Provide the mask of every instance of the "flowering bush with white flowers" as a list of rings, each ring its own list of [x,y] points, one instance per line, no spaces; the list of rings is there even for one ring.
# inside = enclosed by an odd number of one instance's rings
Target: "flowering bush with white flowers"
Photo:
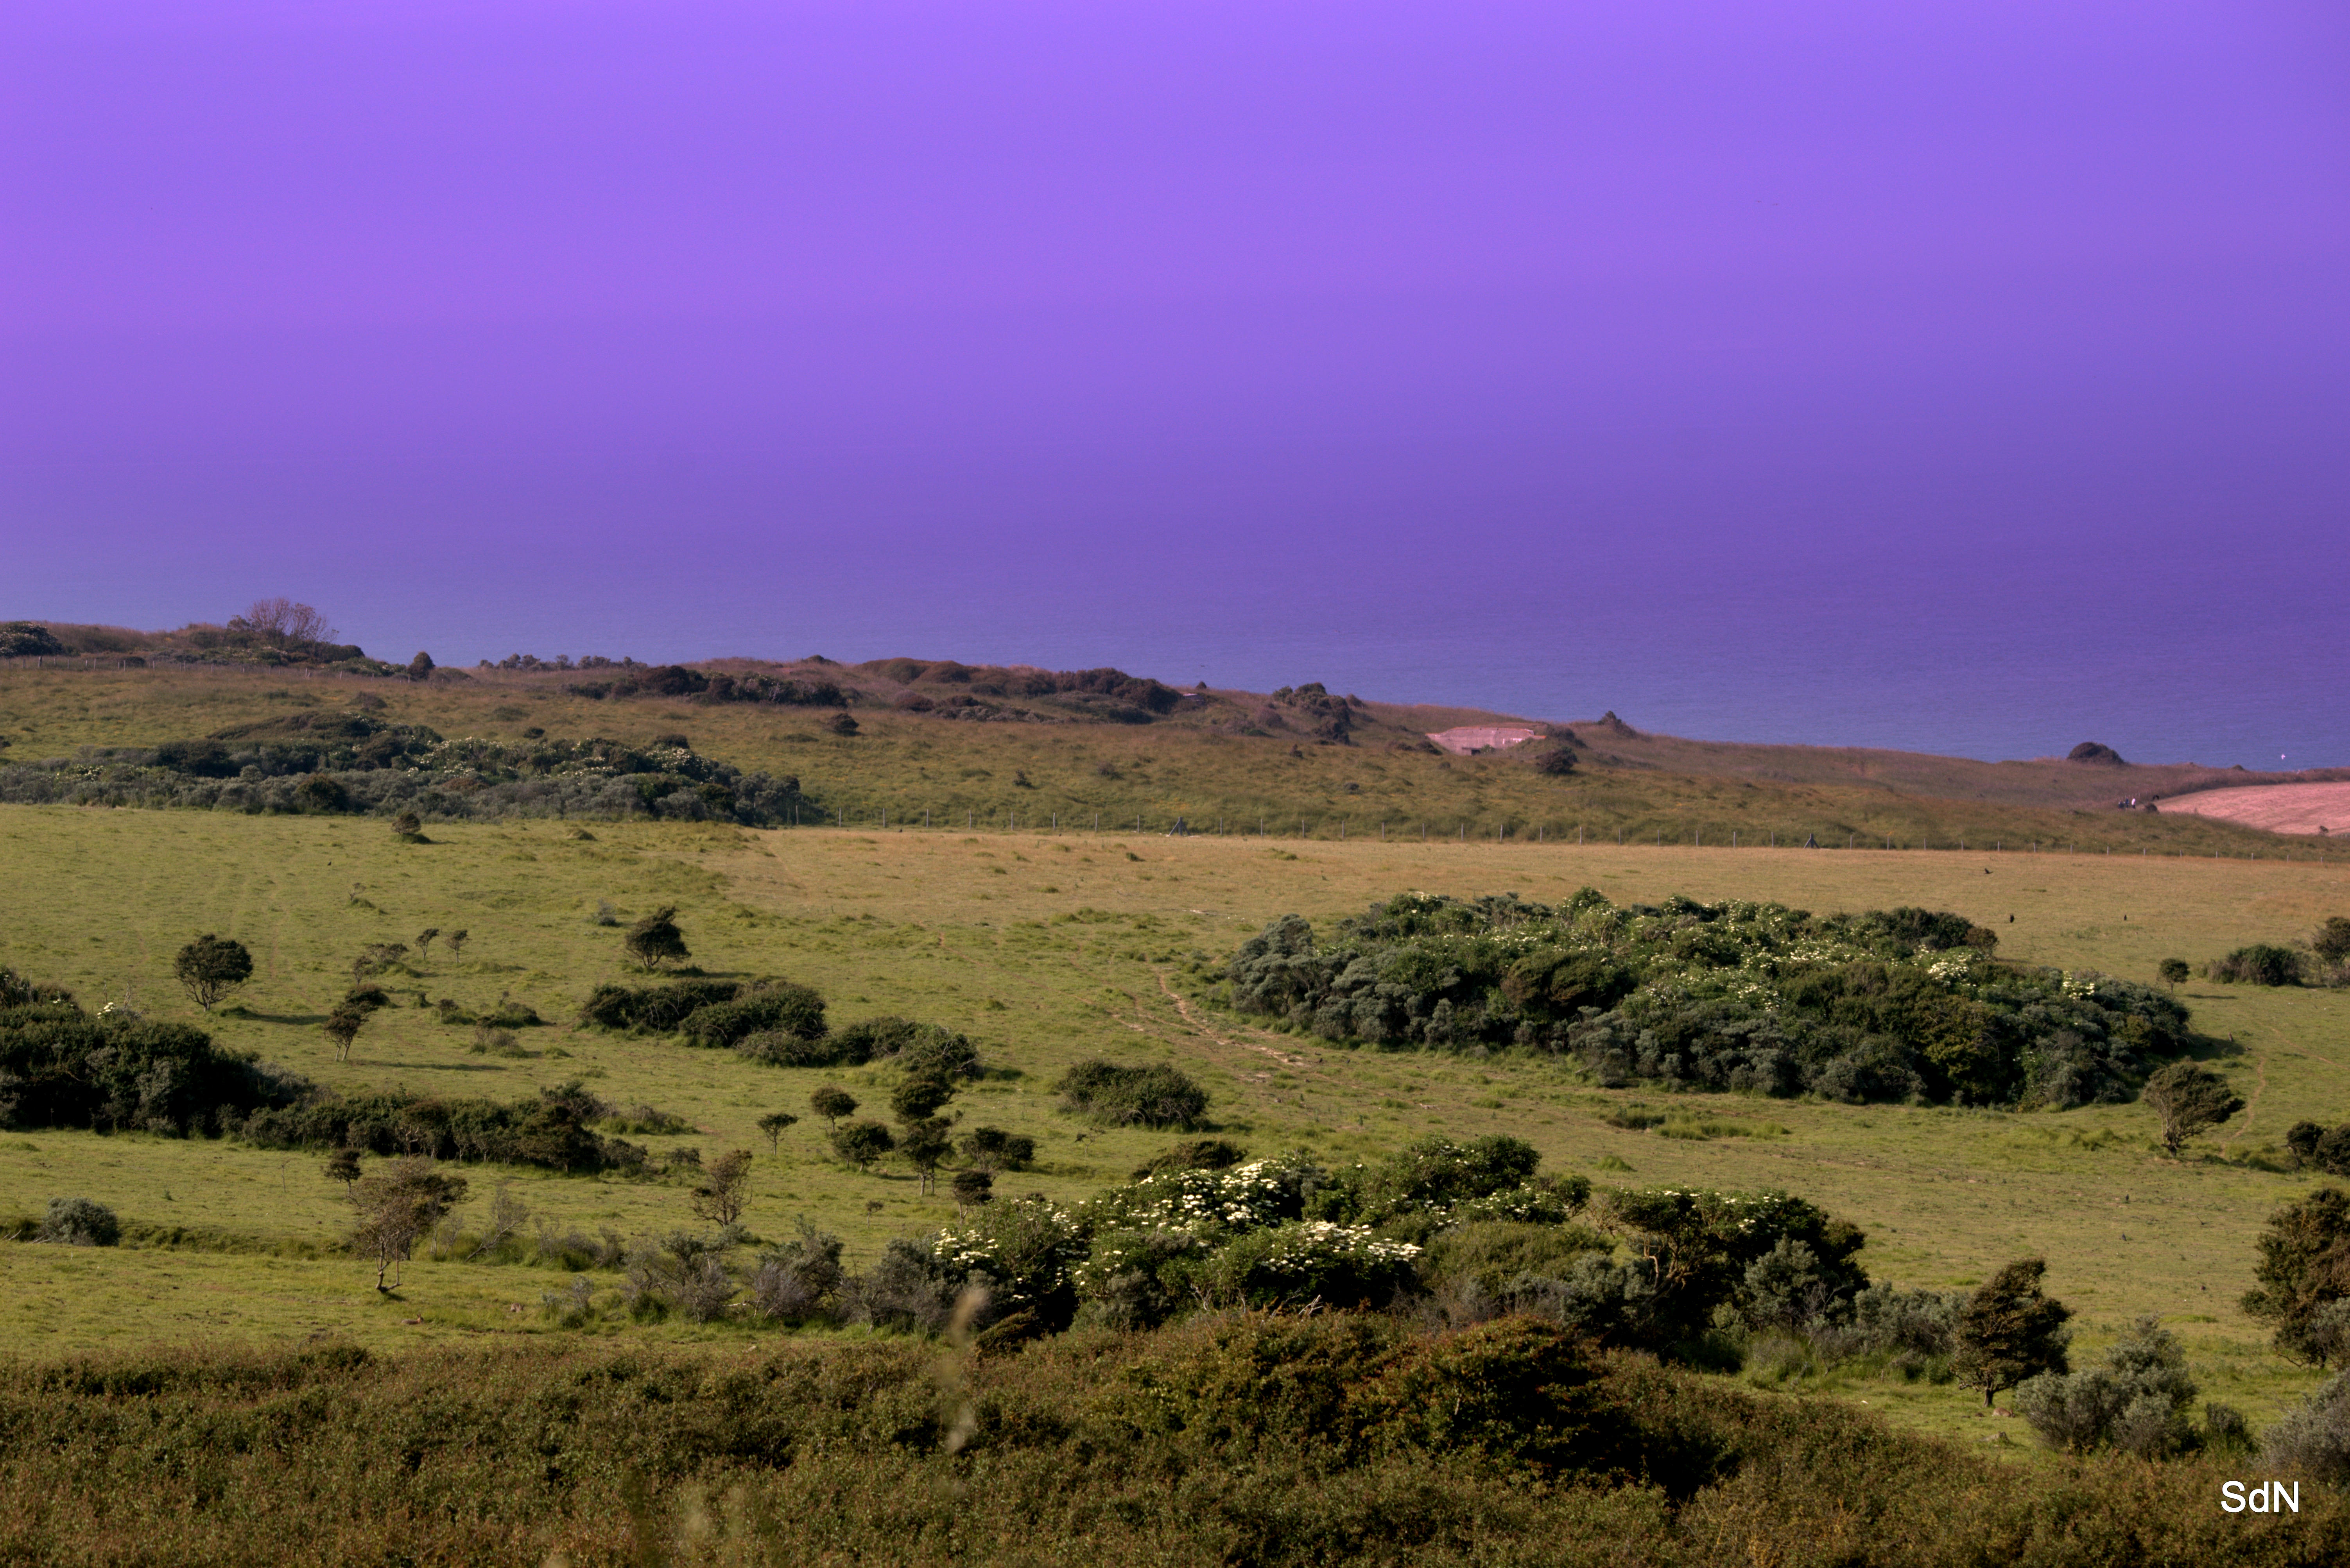
[[[1367,1226],[1350,1226],[1320,1220],[1301,1220],[1244,1234],[1214,1254],[1202,1272],[1205,1295],[1216,1303],[1258,1306],[1293,1306],[1314,1303],[1340,1307],[1383,1302],[1409,1282],[1421,1248],[1413,1243],[1378,1239]]]
[[[1825,918],[1772,904],[1674,899],[1619,908],[1588,888],[1555,907],[1503,897],[1459,901],[1415,890],[1344,923],[1326,945],[1302,918],[1286,916],[1242,946],[1227,969],[1231,1005],[1336,1041],[1457,1050],[1512,1047],[1573,1055],[1609,1085],[1648,1079],[1671,1086],[1836,1098],[2057,1106],[2126,1098],[2136,1077],[2190,1043],[2186,1009],[2158,991],[2103,976],[2065,974],[1994,961],[1995,934],[1960,915],[1910,908]]]

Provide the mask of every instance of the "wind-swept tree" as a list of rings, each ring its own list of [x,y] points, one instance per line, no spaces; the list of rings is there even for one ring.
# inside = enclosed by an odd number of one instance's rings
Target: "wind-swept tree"
[[[772,1154],[777,1149],[781,1134],[799,1119],[791,1114],[778,1111],[761,1116],[756,1123],[758,1129],[769,1137]]]
[[[629,927],[624,940],[624,947],[643,969],[655,971],[671,961],[684,960],[691,955],[675,921],[676,909],[671,906],[660,909]]]
[[[2065,1350],[2070,1333],[2063,1326],[2072,1314],[2067,1307],[2044,1293],[2040,1285],[2046,1268],[2044,1260],[2034,1258],[2010,1262],[1974,1293],[1961,1311],[1956,1331],[1952,1368],[1961,1385],[1981,1389],[1988,1407],[1998,1392],[2043,1372],[2069,1371]]]
[[[852,1116],[858,1108],[859,1103],[843,1088],[827,1084],[816,1089],[810,1095],[810,1103],[814,1113],[827,1120],[828,1131],[836,1130],[840,1118]]]
[[[702,1181],[692,1189],[690,1205],[695,1216],[723,1227],[733,1225],[746,1210],[749,1195],[749,1170],[753,1158],[749,1151],[737,1149],[722,1154],[704,1167]]]
[[[241,942],[207,933],[183,947],[175,957],[174,973],[192,999],[208,1013],[217,1002],[249,981],[255,967],[250,954]]]
[[[348,1061],[354,1041],[367,1021],[367,1010],[347,1002],[338,1006],[322,1023],[322,1030],[335,1042],[338,1061]]]
[[[2220,1076],[2189,1061],[2171,1062],[2150,1076],[2141,1092],[2141,1097],[2158,1117],[2164,1147],[2176,1158],[2186,1140],[2226,1121],[2245,1104]]]
[[[355,1251],[377,1263],[379,1291],[396,1289],[400,1282],[395,1273],[388,1285],[385,1277],[411,1257],[413,1249],[466,1194],[466,1179],[442,1173],[429,1158],[405,1158],[391,1161],[351,1184],[348,1191],[357,1214],[350,1239]]]

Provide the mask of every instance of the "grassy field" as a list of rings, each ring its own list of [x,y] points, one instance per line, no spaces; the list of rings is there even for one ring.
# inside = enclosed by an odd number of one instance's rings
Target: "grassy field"
[[[822,711],[642,699],[595,701],[566,692],[567,677],[480,670],[463,680],[419,684],[285,671],[18,670],[0,673],[0,761],[69,756],[84,746],[151,745],[314,708],[339,709],[362,693],[387,701],[378,716],[460,734],[517,741],[531,728],[558,738],[601,736],[639,745],[681,732],[704,753],[746,768],[797,777],[810,796],[848,826],[962,824],[972,829],[1165,826],[1178,816],[1210,831],[1335,840],[1455,837],[1689,846],[1800,844],[1932,848],[2052,846],[2128,854],[2273,857],[2350,865],[2350,849],[2316,838],[2285,838],[2209,818],[2115,811],[2114,797],[2248,776],[2206,769],[2121,769],[2063,763],[1992,763],[1844,749],[1724,745],[1585,726],[1580,771],[1566,779],[1540,774],[1522,752],[1451,758],[1418,749],[1419,730],[1494,715],[1368,703],[1353,745],[1323,745],[1290,733],[1244,732],[1264,700],[1239,692],[1211,692],[1211,706],[1158,723],[976,723],[860,706],[856,737],[830,734]]]
[[[1601,1116],[1655,1091],[1603,1092],[1544,1062],[1352,1052],[1255,1028],[1202,1002],[1206,976],[1238,942],[1283,912],[1333,920],[1402,888],[1554,898],[1588,883],[1617,899],[1767,898],[1821,911],[1918,904],[1958,910],[2000,933],[2002,956],[2144,978],[2168,955],[2198,961],[2249,941],[2290,940],[2350,906],[2350,874],[2307,863],[2095,855],[1806,851],[1479,841],[1264,841],[1125,835],[710,828],[597,824],[586,841],[563,824],[436,825],[421,846],[361,819],[0,807],[0,963],[161,1016],[202,1020],[169,979],[172,952],[203,929],[246,941],[259,971],[219,1036],[325,1082],[513,1096],[576,1077],[612,1102],[676,1113],[696,1131],[647,1144],[755,1149],[753,1229],[779,1237],[805,1212],[849,1239],[852,1260],[952,1217],[903,1167],[859,1175],[826,1156],[806,1095],[827,1080],[886,1099],[888,1073],[771,1070],[723,1054],[570,1027],[588,989],[622,972],[618,929],[592,922],[601,902],[628,917],[675,903],[698,963],[713,974],[784,974],[819,988],[836,1023],[894,1012],[969,1031],[997,1071],[957,1102],[965,1117],[1036,1137],[1040,1168],[1003,1186],[1075,1199],[1126,1178],[1166,1137],[1094,1129],[1055,1110],[1048,1085],[1083,1057],[1176,1062],[1211,1088],[1216,1122],[1256,1153],[1299,1146],[1331,1162],[1378,1155],[1419,1134],[1511,1132],[1598,1182],[1783,1188],[1865,1226],[1869,1272],[1910,1285],[1962,1286],[2018,1254],[2048,1256],[2051,1289],[2080,1311],[2086,1347],[2139,1312],[2158,1312],[2187,1338],[2203,1389],[2263,1420],[2315,1380],[2277,1360],[2237,1307],[2264,1216],[2311,1185],[2269,1158],[2294,1119],[2350,1120],[2350,993],[2189,985],[2184,992],[2251,1108],[2178,1163],[2160,1157],[2138,1106],[2030,1115],[1684,1096],[1674,1101],[1715,1135],[1679,1138],[1612,1128]],[[0,1351],[41,1356],[146,1341],[334,1335],[384,1348],[556,1333],[536,1311],[551,1271],[452,1262],[417,1264],[398,1300],[377,1298],[370,1272],[332,1251],[342,1207],[314,1157],[135,1135],[0,1134],[0,1220],[72,1193],[110,1203],[155,1243],[107,1251],[0,1246]],[[346,1064],[317,1026],[362,942],[411,940],[424,926],[471,929],[462,963],[440,953],[390,987],[482,1007],[510,995],[549,1019],[515,1059],[473,1054],[472,1035],[410,1005],[378,1013]],[[472,1209],[501,1180],[557,1224],[634,1234],[690,1223],[681,1186],[476,1169]],[[1829,1387],[1919,1428],[1976,1438],[2007,1430],[1958,1389],[1888,1382]],[[728,1342],[755,1331],[671,1324],[586,1332]],[[772,1154],[752,1124],[777,1107],[806,1116]]]

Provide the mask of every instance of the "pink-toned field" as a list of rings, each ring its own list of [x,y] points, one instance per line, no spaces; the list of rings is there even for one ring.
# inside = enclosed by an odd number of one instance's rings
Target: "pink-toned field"
[[[2275,833],[2316,835],[2350,833],[2350,782],[2321,782],[2239,787],[2199,792],[2161,800],[2158,807],[2164,814],[2201,815]]]
[[[1443,750],[1455,754],[1467,754],[1479,750],[1509,748],[1536,738],[1541,732],[1527,726],[1461,726],[1429,733],[1428,739]]]

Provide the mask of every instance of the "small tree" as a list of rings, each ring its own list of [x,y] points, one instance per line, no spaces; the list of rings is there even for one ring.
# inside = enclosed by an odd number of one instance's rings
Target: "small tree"
[[[772,1154],[778,1149],[780,1135],[798,1120],[797,1116],[783,1112],[775,1112],[760,1117],[756,1124],[759,1130],[769,1137]]]
[[[665,906],[630,926],[624,940],[624,947],[642,968],[653,971],[674,961],[681,961],[691,955],[674,919],[676,908]]]
[[[704,1166],[702,1182],[692,1189],[690,1207],[696,1217],[723,1227],[733,1225],[746,1210],[749,1195],[749,1170],[753,1158],[749,1151],[737,1149],[726,1152]]]
[[[2313,936],[2311,946],[2315,955],[2327,964],[2340,964],[2350,961],[2350,917],[2336,916],[2327,919]]]
[[[2256,1288],[2241,1297],[2242,1309],[2250,1315],[2274,1324],[2273,1343],[2280,1353],[2293,1359],[2324,1367],[2340,1355],[2322,1314],[2330,1304],[2350,1298],[2350,1193],[2328,1186],[2275,1211],[2257,1241]]]
[[[360,1150],[347,1146],[336,1149],[325,1164],[325,1173],[328,1179],[343,1182],[348,1195],[351,1184],[359,1179],[362,1173]]]
[[[1981,1389],[1988,1407],[1998,1392],[2043,1372],[2068,1372],[2065,1350],[2070,1333],[2063,1326],[2072,1314],[2062,1303],[2045,1295],[2040,1285],[2047,1265],[2036,1258],[2010,1262],[1972,1294],[1960,1314],[1951,1368],[1962,1385]]]
[[[975,1168],[992,1172],[1024,1169],[1035,1160],[1035,1142],[1032,1137],[1012,1134],[996,1127],[982,1126],[974,1128],[962,1140],[960,1149],[964,1159]]]
[[[833,1147],[841,1158],[863,1169],[867,1168],[895,1148],[895,1141],[887,1127],[879,1123],[868,1120],[852,1122],[837,1129],[830,1137]]]
[[[208,1013],[218,1002],[248,981],[255,967],[250,954],[241,942],[207,933],[183,947],[175,957],[174,973],[192,999]]]
[[[393,818],[392,829],[396,836],[405,839],[415,839],[421,836],[422,826],[421,817],[413,811],[402,811]]]
[[[968,1168],[956,1173],[951,1183],[951,1192],[959,1207],[964,1209],[983,1205],[992,1200],[994,1177],[991,1171],[982,1168]]]
[[[336,1007],[320,1027],[335,1043],[338,1061],[348,1061],[355,1039],[366,1022],[367,1012],[361,1008],[346,1003]]]
[[[2158,967],[2158,976],[2174,993],[2178,985],[2189,978],[2192,970],[2184,959],[2168,958],[2160,961]]]
[[[417,935],[415,940],[421,962],[429,959],[429,951],[432,944],[441,934],[439,928],[426,928]]]
[[[448,932],[443,939],[451,952],[452,961],[461,961],[462,949],[469,938],[469,932],[463,928]]]
[[[388,1285],[385,1278],[411,1257],[414,1248],[465,1195],[465,1179],[442,1174],[428,1158],[403,1158],[356,1180],[348,1190],[357,1214],[350,1238],[354,1251],[376,1262],[378,1291],[396,1290],[400,1282],[396,1273]]]
[[[2245,1105],[2230,1089],[2223,1078],[2191,1062],[2178,1061],[2161,1068],[2148,1079],[2140,1096],[2159,1118],[2162,1138],[2168,1151],[2176,1158],[2185,1140],[2224,1122]]]
[[[827,1120],[828,1131],[837,1130],[838,1119],[854,1115],[859,1103],[843,1088],[828,1085],[820,1087],[810,1095],[810,1103],[814,1113]]]
[[[948,1122],[941,1118],[931,1117],[907,1124],[899,1140],[899,1148],[920,1176],[920,1189],[925,1195],[933,1189],[936,1169],[951,1150]]]

